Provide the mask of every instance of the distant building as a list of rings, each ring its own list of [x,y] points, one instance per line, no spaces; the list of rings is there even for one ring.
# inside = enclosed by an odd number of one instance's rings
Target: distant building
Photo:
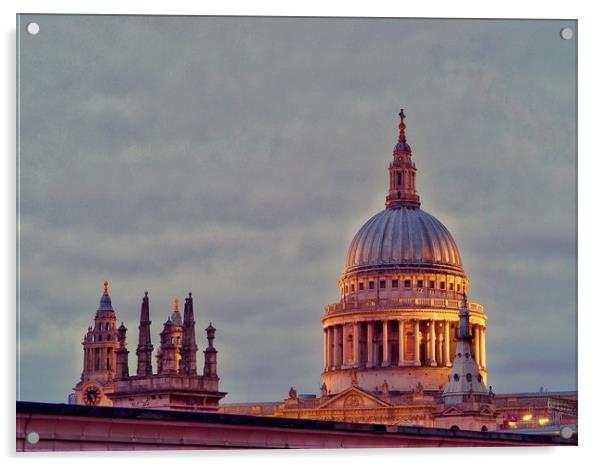
[[[220,407],[220,412],[277,417],[394,425],[407,425],[481,431],[517,427],[508,417],[516,414],[532,419],[536,426],[544,426],[558,419],[553,410],[547,408],[549,398],[546,393],[499,396],[500,406],[491,388],[487,389],[486,314],[483,305],[466,300],[469,283],[459,250],[451,234],[443,224],[420,208],[421,204],[416,185],[416,169],[405,133],[405,114],[401,109],[398,139],[389,168],[389,187],[384,209],[368,220],[353,238],[348,249],[343,272],[339,280],[339,302],[325,306],[322,318],[323,334],[323,382],[320,398],[301,398],[292,387],[286,400],[270,403],[225,404]],[[567,392],[559,397],[569,408],[556,401],[554,406],[562,406],[565,423],[576,422],[576,392]],[[534,414],[531,407],[535,404],[547,407]]]
[[[183,319],[179,310],[179,301],[175,299],[173,312],[168,318],[161,333],[160,347],[156,355],[157,363],[157,372],[153,374],[152,365],[153,346],[151,342],[149,300],[147,291],[142,299],[138,344],[136,352],[137,360],[136,375],[130,375],[129,371],[126,335],[127,330],[123,324],[115,329],[116,317],[108,291],[108,282],[105,281],[103,294],[95,317],[93,326],[89,327],[83,341],[84,357],[83,372],[70,400],[77,404],[96,406],[132,407],[190,411],[217,411],[219,400],[227,394],[219,391],[219,378],[217,374],[217,352],[213,344],[216,330],[210,323],[206,330],[208,345],[204,351],[205,361],[202,376],[197,373],[195,325],[192,294],[186,298]]]

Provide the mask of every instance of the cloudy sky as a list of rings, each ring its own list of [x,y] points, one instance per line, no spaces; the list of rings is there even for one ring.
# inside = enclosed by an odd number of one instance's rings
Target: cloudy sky
[[[36,37],[19,31],[20,139],[20,336],[19,399],[64,402],[82,372],[81,338],[93,318],[106,278],[118,317],[130,330],[130,367],[134,367],[140,299],[149,290],[154,344],[175,298],[193,292],[199,338],[209,320],[217,327],[218,371],[229,402],[281,400],[293,385],[301,394],[318,392],[323,353],[320,316],[324,305],[338,300],[337,282],[349,242],[364,222],[383,207],[388,181],[387,168],[396,139],[399,107],[405,107],[408,139],[413,149],[423,209],[439,218],[455,236],[471,281],[471,299],[483,303],[489,315],[488,356],[490,379],[496,392],[576,389],[576,42],[560,39],[559,29],[577,24],[565,21],[506,21],[67,16],[21,16],[22,26],[34,19],[41,25]]]

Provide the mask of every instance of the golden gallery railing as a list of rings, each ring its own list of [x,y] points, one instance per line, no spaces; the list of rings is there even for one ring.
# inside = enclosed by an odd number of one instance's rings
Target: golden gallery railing
[[[440,298],[403,297],[394,299],[389,298],[377,300],[373,299],[369,300],[361,300],[357,303],[353,300],[333,304],[325,306],[325,315],[329,315],[343,312],[361,310],[397,309],[400,308],[428,308],[459,309],[461,305],[461,300],[456,299]],[[481,304],[469,302],[468,307],[469,311],[479,313],[483,313],[484,309]]]

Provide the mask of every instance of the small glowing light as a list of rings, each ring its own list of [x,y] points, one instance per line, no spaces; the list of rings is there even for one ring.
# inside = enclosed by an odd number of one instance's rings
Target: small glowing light
[[[509,421],[508,424],[509,427],[512,428],[516,428],[516,422],[514,421]]]
[[[549,423],[550,421],[550,419],[548,418],[540,418],[538,421],[539,424],[541,425],[545,425]]]
[[[528,413],[524,415],[523,414],[522,419],[524,421],[528,421],[532,419],[533,415],[530,413]]]

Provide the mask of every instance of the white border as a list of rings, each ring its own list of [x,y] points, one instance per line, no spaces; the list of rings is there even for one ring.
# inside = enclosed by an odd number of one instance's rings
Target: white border
[[[148,0],[137,2],[120,0],[68,1],[4,1],[0,3],[3,34],[2,61],[2,85],[4,108],[1,114],[2,141],[6,141],[2,170],[3,201],[0,205],[4,226],[1,230],[3,251],[1,290],[4,301],[5,383],[0,384],[6,410],[2,431],[3,451],[14,460],[15,332],[15,172],[15,13],[175,14],[218,15],[457,17],[476,18],[555,18],[578,19],[579,69],[579,294],[579,401],[580,407],[579,448],[498,449],[325,451],[204,453],[102,454],[60,454],[27,456],[27,460],[44,457],[46,461],[74,461],[105,465],[110,461],[120,461],[118,457],[144,458],[145,463],[158,464],[168,461],[243,461],[253,464],[279,463],[304,464],[308,462],[357,464],[414,461],[443,463],[467,460],[473,464],[485,458],[488,464],[523,464],[523,459],[530,462],[590,464],[599,441],[597,437],[600,422],[596,417],[599,386],[595,380],[602,355],[598,348],[601,310],[595,300],[598,276],[594,271],[594,264],[602,263],[598,221],[600,214],[600,152],[598,138],[601,110],[600,87],[602,76],[599,56],[601,40],[599,15],[594,2],[564,1],[548,1],[540,3],[510,0],[495,3],[463,0],[421,2],[328,2],[313,0],[293,3],[278,1],[208,1]]]

